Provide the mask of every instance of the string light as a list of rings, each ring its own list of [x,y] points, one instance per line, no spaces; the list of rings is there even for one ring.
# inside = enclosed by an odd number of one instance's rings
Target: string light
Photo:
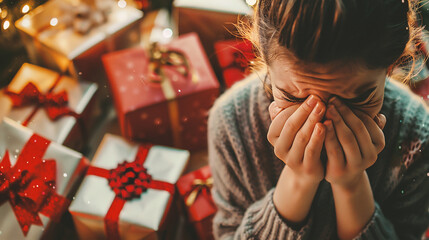
[[[52,26],[56,26],[58,23],[58,19],[56,18],[52,18],[50,21],[50,25]]]
[[[119,0],[118,2],[118,6],[121,8],[125,8],[127,4],[125,0]]]
[[[169,28],[165,28],[162,32],[163,36],[166,38],[171,38],[173,34],[173,31]]]
[[[1,19],[3,19],[7,17],[8,13],[7,9],[2,9],[2,12],[1,10],[0,15]]]
[[[28,13],[30,9],[29,5],[25,4],[27,5],[24,5],[22,9],[22,13],[26,14],[27,13]]]
[[[255,5],[257,0],[246,0],[246,3],[251,6],[254,6]]]
[[[9,28],[10,24],[10,23],[7,19],[5,22],[4,20],[3,27],[4,31],[5,30]]]

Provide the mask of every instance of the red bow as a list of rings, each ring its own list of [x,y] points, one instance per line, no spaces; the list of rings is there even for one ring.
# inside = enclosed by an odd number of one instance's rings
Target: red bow
[[[15,164],[12,168],[7,150],[3,159],[0,163],[0,206],[6,202],[9,201],[22,230],[26,237],[30,226],[33,224],[41,226],[43,225],[38,214],[40,213],[54,219],[58,219],[66,208],[68,200],[56,193],[56,164],[55,160],[41,160],[50,142],[43,138],[36,135],[33,135],[24,147]]]
[[[132,199],[141,197],[139,196],[148,189],[153,189],[166,191],[173,195],[174,195],[175,188],[174,184],[162,181],[152,179],[152,177],[147,173],[147,169],[143,167],[145,161],[148,153],[152,145],[144,145],[140,146],[134,161],[130,163],[126,162],[119,164],[117,168],[109,170],[93,166],[88,167],[87,175],[93,175],[105,178],[109,181],[109,185],[115,193],[116,195],[105,217],[105,228],[107,239],[112,240],[119,240],[120,238],[118,221],[120,213],[126,202]],[[173,201],[170,197],[169,204]]]
[[[38,88],[30,81],[23,89],[20,93],[12,92],[6,89],[6,94],[11,98],[14,107],[19,107],[29,105],[36,104],[40,107],[44,107],[50,119],[55,120],[62,116],[69,115],[73,116],[78,115],[73,111],[67,107],[68,102],[68,98],[67,93],[63,91],[59,93],[52,93],[51,91],[46,94],[42,94]]]

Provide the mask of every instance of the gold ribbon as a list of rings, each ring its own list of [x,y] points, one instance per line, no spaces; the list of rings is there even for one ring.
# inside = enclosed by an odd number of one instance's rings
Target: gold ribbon
[[[209,192],[213,185],[213,178],[211,177],[205,180],[201,179],[195,179],[193,182],[192,186],[192,190],[190,194],[188,196],[185,202],[188,207],[189,207],[194,204],[194,203],[196,199],[203,189],[207,189]]]
[[[169,114],[170,118],[170,123],[173,135],[173,142],[176,147],[181,147],[180,128],[178,103],[175,101],[176,95],[174,88],[162,68],[169,65],[186,79],[191,78],[192,83],[198,83],[198,75],[193,71],[191,71],[191,66],[185,55],[181,52],[176,50],[172,50],[154,43],[150,46],[149,53],[150,62],[149,63],[150,81],[156,83],[160,84],[161,87],[165,96],[168,101]]]

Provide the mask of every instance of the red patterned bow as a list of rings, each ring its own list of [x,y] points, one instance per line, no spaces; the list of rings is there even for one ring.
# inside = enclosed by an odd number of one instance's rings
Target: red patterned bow
[[[12,167],[7,150],[4,157],[0,164],[0,206],[6,202],[9,201],[22,230],[25,236],[26,236],[32,224],[41,226],[43,225],[39,216],[40,213],[53,219],[58,219],[66,208],[69,201],[56,193],[56,164],[55,160],[43,160],[42,158],[46,150],[50,143],[49,141],[37,135],[33,135],[26,144],[13,167]]]
[[[38,88],[30,81],[23,89],[22,91],[18,93],[12,92],[6,89],[5,93],[11,98],[14,107],[18,107],[35,104],[39,107],[41,107],[45,109],[50,119],[55,120],[61,117],[66,115],[78,117],[76,116],[78,115],[67,106],[68,102],[68,97],[66,92],[62,91],[59,93],[53,93],[50,91],[46,94],[42,94]],[[26,123],[22,125],[27,125]]]
[[[174,184],[162,181],[152,179],[152,178],[147,172],[146,168],[142,167],[145,161],[148,153],[152,145],[144,145],[140,146],[134,161],[130,163],[126,162],[119,164],[117,168],[109,170],[93,166],[88,167],[87,175],[93,175],[105,178],[109,181],[110,186],[116,195],[104,219],[105,223],[105,231],[108,240],[119,240],[120,238],[118,222],[120,213],[126,202],[129,200],[140,197],[142,193],[148,189],[153,189],[166,191],[173,195],[175,190]],[[173,201],[170,197],[169,204]]]

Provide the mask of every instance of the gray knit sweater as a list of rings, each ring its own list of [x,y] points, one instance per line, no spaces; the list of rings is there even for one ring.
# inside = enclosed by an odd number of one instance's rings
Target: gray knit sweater
[[[266,138],[270,122],[268,110],[269,102],[259,78],[254,75],[236,85],[219,98],[210,112],[209,123],[209,160],[214,180],[213,197],[218,207],[218,211],[214,219],[214,235],[218,239],[336,239],[336,221],[333,197],[329,182],[322,181],[313,202],[307,222],[303,227],[291,226],[276,211],[272,199],[273,191],[284,165],[274,154],[273,148]],[[393,82],[386,83],[385,98],[382,113],[388,118],[384,131],[387,147],[379,154],[377,162],[367,170],[376,204],[376,211],[366,226],[356,239],[420,239],[429,223],[429,112],[423,102],[404,88]]]

